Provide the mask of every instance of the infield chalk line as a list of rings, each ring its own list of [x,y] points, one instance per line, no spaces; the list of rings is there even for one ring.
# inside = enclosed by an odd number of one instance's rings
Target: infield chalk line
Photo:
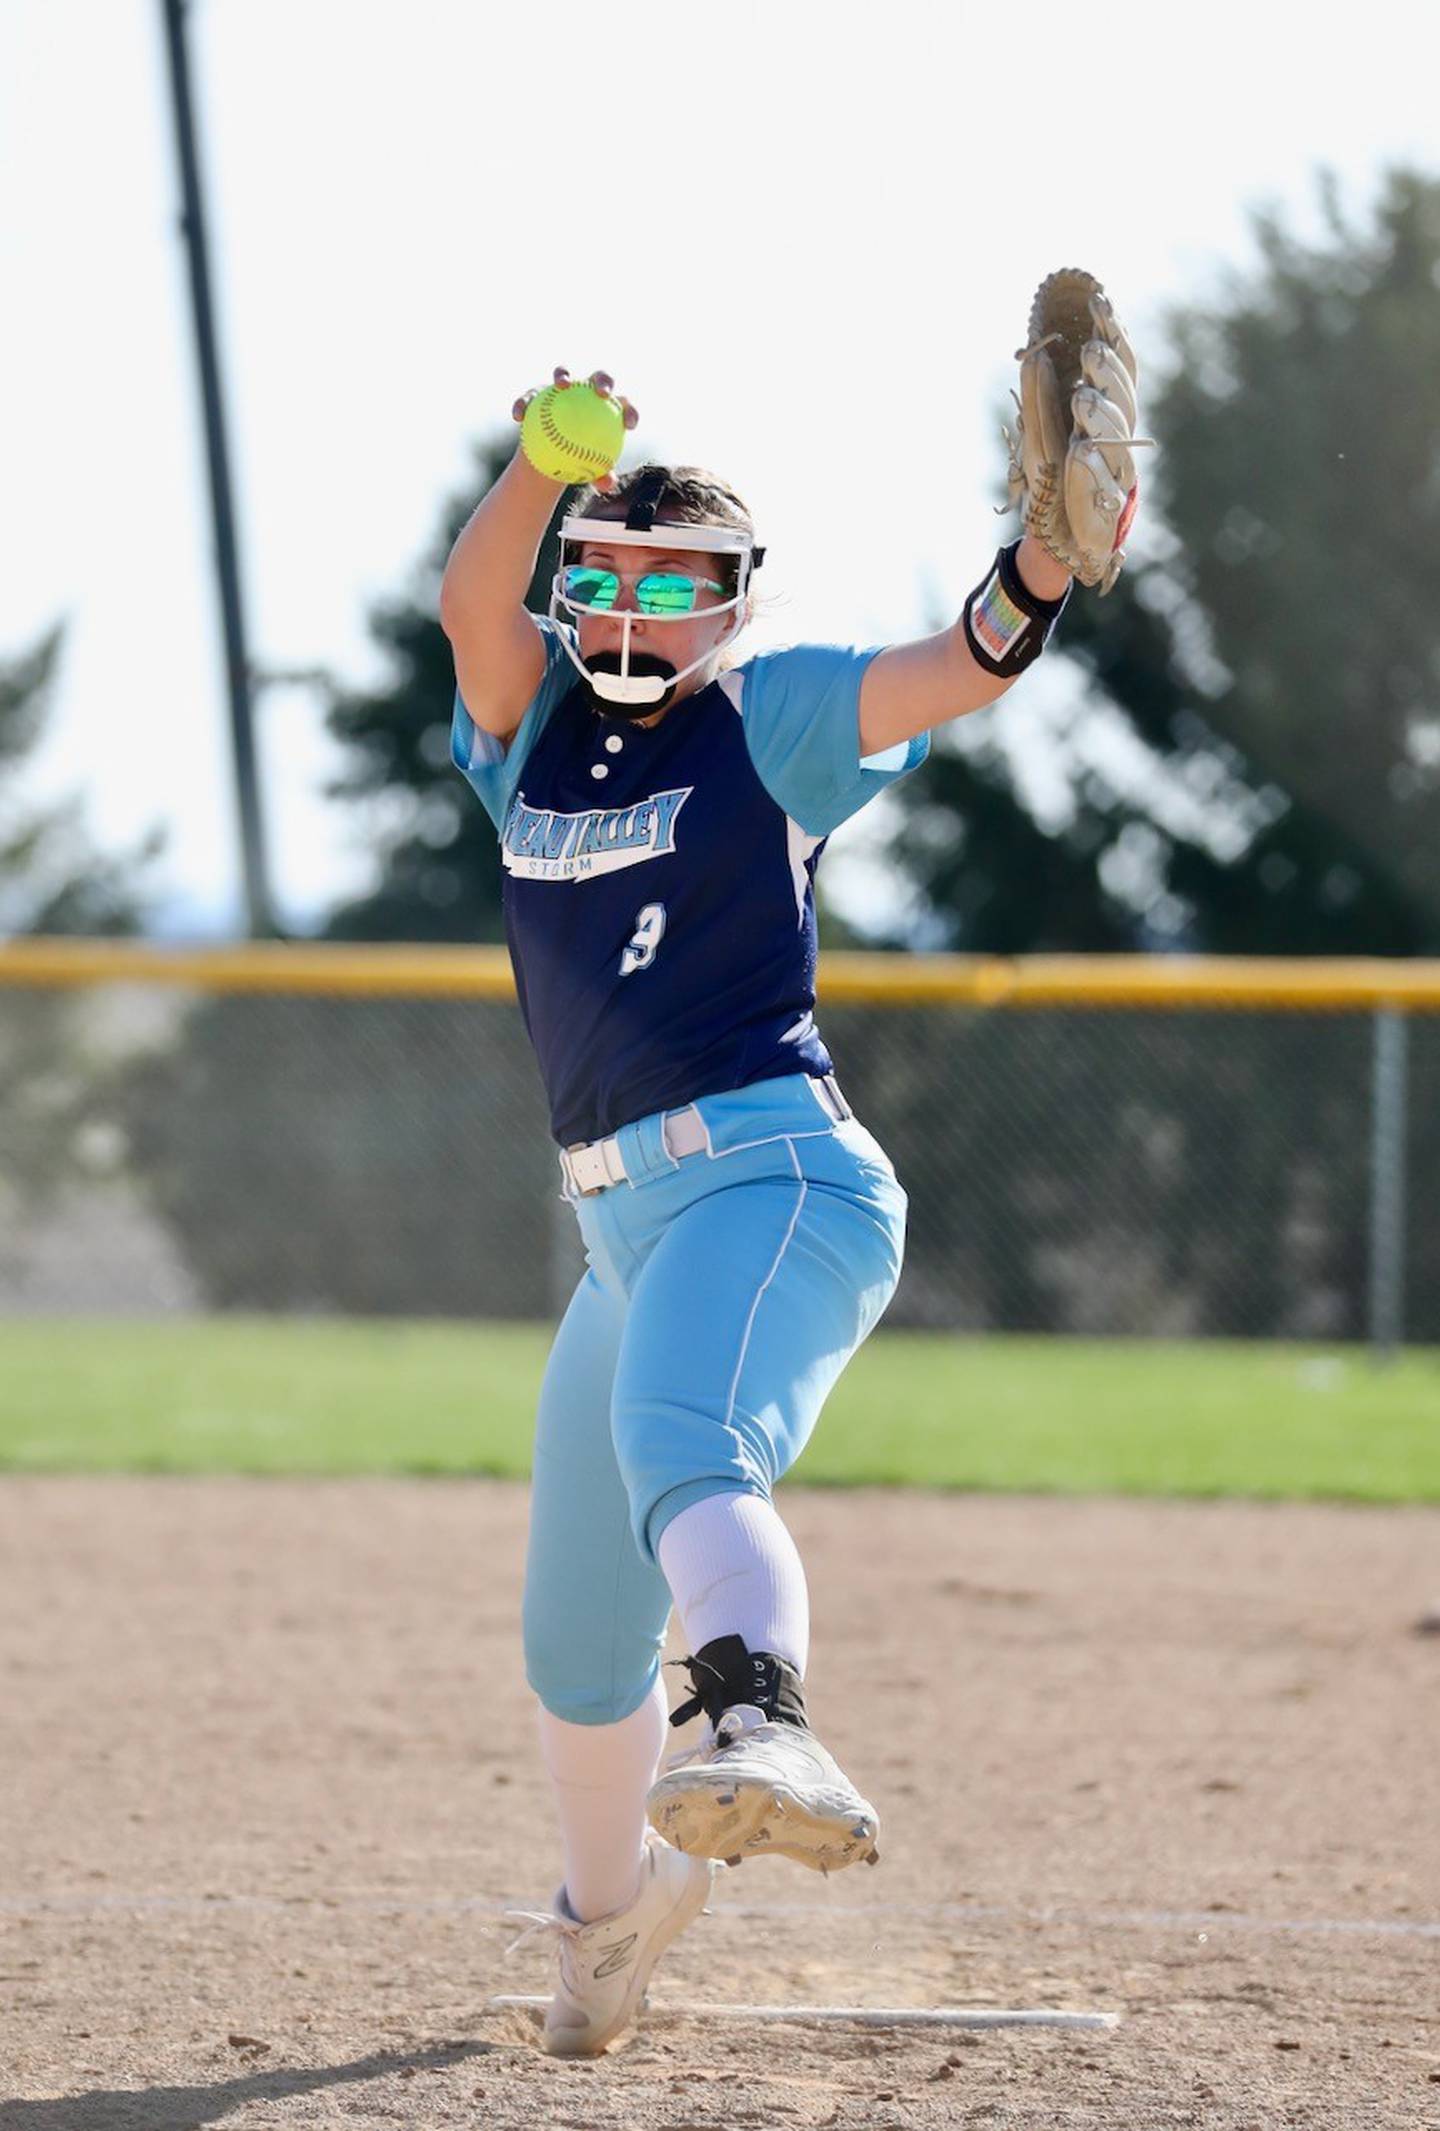
[[[1077,2029],[1112,2029],[1119,2024],[1119,2015],[1111,2013],[1078,2013],[1051,2009],[877,2008],[845,2006],[764,2006],[669,2001],[647,2005],[647,2018],[670,2015],[679,2017],[753,2022],[842,2023],[873,2027],[934,2027],[980,2029],[1034,2027]],[[487,1999],[487,2009],[545,2009],[552,2002],[549,1996],[499,1995]]]
[[[1018,1921],[1056,1928],[1142,1928],[1214,1933],[1228,1931],[1285,1936],[1317,1935],[1368,1936],[1440,1940],[1440,1920],[1268,1918],[1235,1911],[1089,1910],[961,1903],[928,1905],[813,1903],[737,1905],[721,1899],[710,1913],[716,1919],[854,1918],[864,1923],[885,1918],[947,1923]],[[232,1911],[414,1915],[474,1915],[500,1922],[506,1910],[526,1906],[519,1896],[503,1902],[484,1896],[416,1899],[368,1894],[281,1896],[217,1894],[199,1895],[62,1893],[28,1897],[0,1896],[0,1915],[40,1920],[48,1916],[95,1916],[149,1912],[174,1915],[206,1915]]]
[[[1310,1919],[1268,1918],[1232,1911],[1175,1912],[1144,1909],[1092,1911],[1075,1909],[969,1904],[831,1906],[826,1904],[744,1905],[721,1902],[710,1914],[748,1918],[851,1915],[947,1922],[1020,1921],[1054,1927],[1180,1929],[1205,1933],[1229,1929],[1266,1935],[1359,1934],[1440,1939],[1440,1921],[1318,1918]]]

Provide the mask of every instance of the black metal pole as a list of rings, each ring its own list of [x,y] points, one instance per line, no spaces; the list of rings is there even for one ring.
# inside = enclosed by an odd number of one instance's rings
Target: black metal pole
[[[247,652],[218,359],[210,292],[207,248],[185,38],[187,0],[162,0],[183,200],[181,227],[185,239],[202,391],[217,570],[222,615],[244,889],[250,935],[272,937],[276,929],[270,895],[253,732],[251,676]]]

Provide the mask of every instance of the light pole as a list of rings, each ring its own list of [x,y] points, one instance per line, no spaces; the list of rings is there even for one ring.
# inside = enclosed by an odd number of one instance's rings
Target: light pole
[[[222,618],[245,902],[250,936],[271,937],[277,931],[270,894],[253,731],[251,674],[248,659],[218,359],[209,281],[208,257],[186,46],[186,0],[161,0],[183,197],[181,228],[185,240],[203,404],[216,562]]]

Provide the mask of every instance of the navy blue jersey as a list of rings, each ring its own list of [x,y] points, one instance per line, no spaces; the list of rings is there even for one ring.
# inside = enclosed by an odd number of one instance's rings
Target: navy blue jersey
[[[763,654],[677,704],[651,729],[597,714],[559,642],[559,625],[545,621],[546,675],[508,749],[475,726],[456,694],[452,753],[500,830],[506,927],[524,1021],[538,1057],[556,1141],[566,1147],[605,1136],[645,1115],[788,1073],[827,1074],[833,1066],[814,1022],[817,941],[812,879],[828,834],[889,783],[925,759],[928,735],[861,762],[857,697],[872,651],[816,646]]]

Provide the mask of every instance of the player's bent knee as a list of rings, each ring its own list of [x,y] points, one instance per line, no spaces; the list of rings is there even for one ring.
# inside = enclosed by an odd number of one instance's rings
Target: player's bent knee
[[[644,1703],[651,1692],[658,1667],[658,1660],[638,1683],[632,1681],[623,1686],[618,1682],[608,1690],[597,1688],[593,1682],[544,1675],[527,1668],[528,1683],[542,1705],[551,1715],[571,1724],[587,1726],[604,1726],[622,1722]]]
[[[640,1706],[652,1689],[660,1663],[655,1644],[636,1638],[633,1653],[619,1654],[608,1637],[602,1649],[586,1632],[585,1620],[571,1613],[559,1617],[527,1607],[524,1618],[524,1652],[527,1683],[548,1712],[564,1721],[585,1726],[621,1722]]]

